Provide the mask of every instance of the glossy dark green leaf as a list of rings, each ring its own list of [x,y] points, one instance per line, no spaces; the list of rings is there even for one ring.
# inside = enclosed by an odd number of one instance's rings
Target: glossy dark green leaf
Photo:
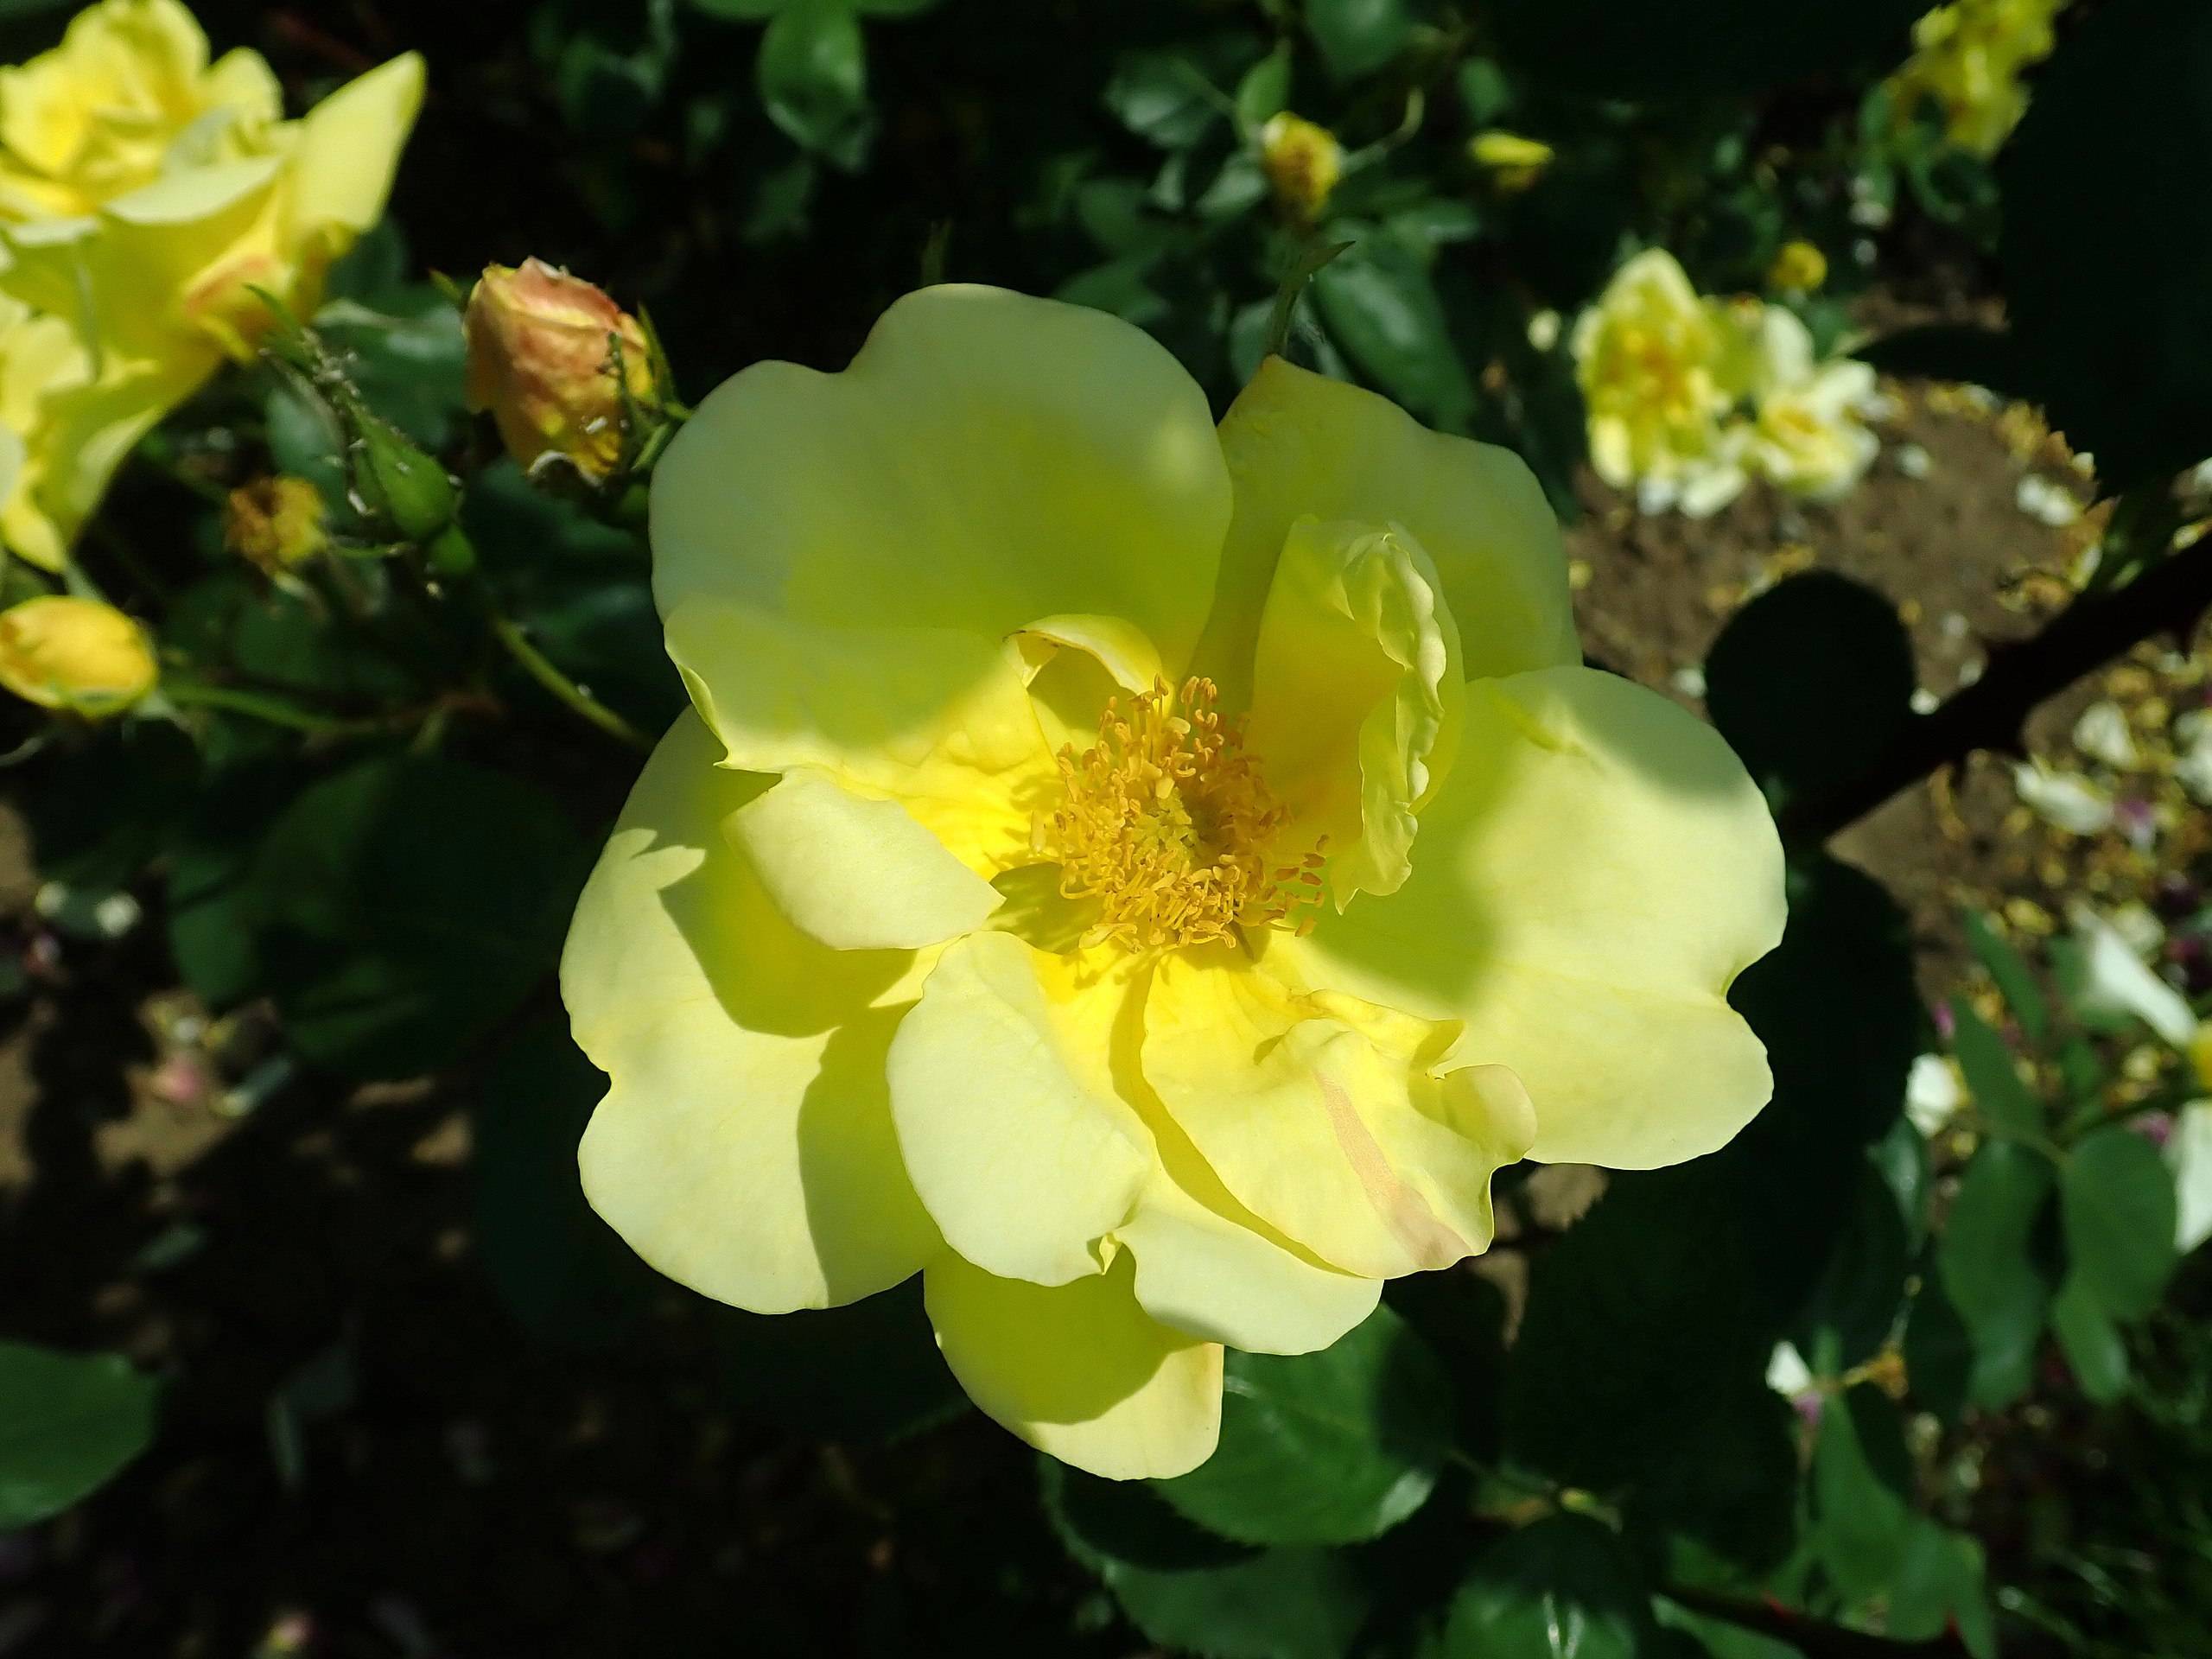
[[[1886,1592],[1903,1560],[1913,1516],[1908,1499],[1911,1478],[1899,1414],[1892,1402],[1871,1384],[1861,1384],[1824,1404],[1810,1476],[1813,1516],[1812,1545],[1830,1580],[1847,1602],[1860,1602]]]
[[[1363,236],[1314,275],[1313,299],[1330,334],[1364,377],[1391,398],[1429,423],[1446,429],[1464,429],[1474,410],[1475,389],[1452,338],[1445,312],[1429,274],[1412,251],[1393,238],[1378,233]]]
[[[2126,1389],[2130,1371],[2126,1344],[2118,1327],[2078,1270],[2066,1280],[2051,1305],[2050,1323],[2054,1336],[2083,1395],[2094,1402],[2107,1403],[2120,1397]]]
[[[1910,702],[1916,681],[1910,645],[1891,602],[1870,588],[1831,572],[1812,572],[1788,579],[1743,607],[1713,645],[1705,664],[1707,703],[1713,720],[1771,798],[1780,801],[1815,795],[1859,772],[1915,719]]]
[[[63,1510],[93,1492],[143,1451],[152,1437],[159,1386],[116,1355],[80,1356],[13,1342],[0,1342],[0,1533],[23,1527]]]
[[[1491,1544],[1476,1557],[1451,1606],[1436,1659],[1634,1659],[1657,1638],[1646,1592],[1631,1557],[1614,1534],[1593,1520],[1563,1514],[1535,1522]]]
[[[1164,149],[1180,149],[1191,144],[1223,117],[1223,94],[1210,82],[1205,70],[1192,54],[1176,49],[1128,54],[1122,59],[1106,85],[1104,95],[1107,109],[1130,131]]]
[[[1965,1171],[1936,1252],[1946,1295],[1971,1340],[1974,1357],[1968,1392],[1974,1402],[1992,1408],[2007,1404],[2025,1389],[2051,1294],[2050,1277],[2034,1253],[2037,1224],[2053,1195],[2056,1174],[2042,1154],[2016,1142],[1993,1140],[1976,1153]]]
[[[1412,38],[1415,20],[1409,0],[1306,0],[1304,12],[1308,32],[1332,73],[1344,79],[1364,75],[1382,67],[1406,47]]]
[[[1325,1351],[1301,1356],[1229,1355],[1219,1446],[1210,1459],[1190,1474],[1156,1484],[1162,1497],[1185,1517],[1238,1541],[1274,1545],[1344,1543],[1373,1538],[1407,1518],[1427,1499],[1452,1442],[1453,1415],[1449,1380],[1433,1353],[1395,1313],[1385,1306]]]
[[[557,804],[518,779],[448,761],[415,757],[365,761],[303,791],[271,828],[255,861],[257,942],[291,1043],[311,1063],[351,1077],[399,1078],[446,1065],[514,1008],[550,970],[591,855]]]
[[[2114,1319],[2142,1318],[2156,1308],[2176,1262],[2176,1193],[2172,1177],[2153,1145],[2127,1128],[2114,1126],[2089,1134],[2070,1149],[2061,1179],[2061,1208],[2071,1268],[2088,1294]]]
[[[756,75],[762,100],[772,120],[798,144],[845,167],[856,166],[867,143],[869,127],[865,45],[861,26],[852,11],[835,0],[794,0],[773,16],[761,41]]]
[[[2212,196],[2201,188],[2202,158],[2212,152],[2212,11],[2194,0],[2119,0],[2084,17],[2037,79],[2027,115],[1999,165],[2003,199],[2001,250],[2011,323],[2053,423],[2078,448],[2095,453],[2100,484],[2112,492],[2177,472],[2212,454]]]
[[[1346,1551],[1313,1548],[1260,1549],[1229,1543],[1183,1520],[1147,1486],[1103,1481],[1046,1460],[1041,1471],[1047,1510],[1070,1552],[1109,1587],[1132,1623],[1151,1640],[1173,1650],[1218,1659],[1346,1659],[1371,1609],[1371,1593]]]
[[[1923,1516],[1914,1516],[1907,1527],[1904,1549],[1893,1582],[1888,1586],[1885,1633],[1904,1642],[1934,1641],[1954,1626],[1972,1659],[1995,1659],[1995,1626],[1986,1589],[1983,1551],[1977,1541]]]
[[[1905,1310],[1909,1243],[1904,1218],[1890,1185],[1870,1163],[1865,1171],[1821,1282],[1801,1320],[1800,1349],[1808,1354],[1819,1351],[1831,1371],[1845,1370],[1869,1360],[1888,1343]]]
[[[1292,84],[1292,56],[1287,41],[1281,44],[1247,71],[1236,85],[1235,102],[1239,119],[1250,127],[1257,127],[1289,106]]]
[[[1991,1122],[2018,1135],[2038,1135],[2043,1129],[2044,1114],[2040,1102],[2021,1075],[2017,1058],[2002,1036],[1984,1020],[1964,997],[1955,997],[1949,1005],[1955,1027],[1951,1045],[1975,1110]]]

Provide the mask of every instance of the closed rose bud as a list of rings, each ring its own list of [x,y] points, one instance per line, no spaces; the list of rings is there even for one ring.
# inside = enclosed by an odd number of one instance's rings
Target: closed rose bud
[[[1492,183],[1500,190],[1511,194],[1526,189],[1536,182],[1555,158],[1553,148],[1543,142],[1503,130],[1491,130],[1477,134],[1469,143],[1469,156],[1474,162],[1490,175]]]
[[[1807,293],[1822,287],[1827,276],[1827,264],[1823,251],[1809,242],[1795,238],[1785,244],[1778,251],[1768,272],[1767,281],[1770,288],[1785,292]]]
[[[41,707],[98,720],[120,714],[147,695],[156,686],[158,671],[150,640],[140,625],[114,607],[96,600],[56,595],[28,600],[0,612],[0,687]]]
[[[226,546],[270,575],[303,563],[324,550],[328,544],[325,506],[320,492],[311,481],[293,475],[262,479],[232,491],[223,513]]]
[[[1342,175],[1344,157],[1341,143],[1329,130],[1287,111],[1273,116],[1261,130],[1262,166],[1278,200],[1296,219],[1309,221],[1318,217]]]
[[[594,483],[610,477],[634,451],[633,413],[658,401],[651,350],[642,326],[596,286],[533,258],[518,268],[488,266],[472,294],[467,310],[467,398],[471,409],[492,411],[507,451],[529,470],[558,456]]]

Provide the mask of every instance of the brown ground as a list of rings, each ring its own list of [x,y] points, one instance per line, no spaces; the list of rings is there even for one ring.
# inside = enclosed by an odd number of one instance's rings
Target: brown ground
[[[99,1500],[49,1529],[0,1542],[0,1651],[220,1656],[265,1653],[518,1655],[778,1651],[764,1631],[809,1630],[816,1651],[840,1651],[881,1629],[950,1630],[981,1599],[1037,1632],[1035,1651],[1064,1651],[1072,1590],[1048,1536],[1013,1563],[973,1559],[962,1537],[1027,1491],[1027,1460],[974,1418],[892,1451],[850,1453],[778,1437],[723,1405],[696,1315],[677,1300],[614,1353],[565,1357],[526,1349],[472,1258],[467,1126],[450,1096],[404,1090],[346,1099],[299,1087],[246,1117],[226,1117],[158,1071],[173,1012],[147,1000],[165,981],[156,928],[114,944],[65,944],[27,997],[0,1007],[0,1301],[8,1332],[71,1346],[115,1346],[176,1376],[158,1449]],[[2024,516],[2014,497],[2031,435],[1954,401],[1903,411],[1876,474],[1838,506],[1795,509],[1756,494],[1709,523],[1634,518],[1595,489],[1571,540],[1586,644],[1609,664],[1675,694],[1737,604],[1783,574],[1817,564],[1906,601],[1923,686],[1948,693],[1989,640],[2027,631],[2022,573],[2064,568],[2076,539]],[[2005,774],[1984,762],[1952,794],[1913,790],[1840,838],[1838,850],[1886,881],[1911,911],[1930,993],[1956,983],[1961,895],[2041,893],[2043,842],[2024,831]],[[31,887],[18,831],[0,819],[0,914],[27,916]],[[304,1401],[297,1464],[271,1440],[277,1398]],[[2046,710],[2033,728],[2040,744],[2061,749],[2085,689]],[[901,1530],[890,1496],[919,1488],[932,1494],[927,1531]],[[1924,478],[1899,469],[1900,445],[1925,449]]]

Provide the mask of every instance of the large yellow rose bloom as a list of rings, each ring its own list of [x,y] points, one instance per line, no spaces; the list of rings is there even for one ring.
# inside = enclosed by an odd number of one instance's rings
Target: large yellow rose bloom
[[[668,450],[652,488],[655,593],[694,703],[651,759],[578,906],[561,974],[578,1042],[613,1080],[580,1148],[590,1201],[655,1267],[706,1294],[760,1313],[843,1304],[924,1273],[926,1304],[950,1368],[982,1409],[1046,1452],[1108,1477],[1171,1476],[1205,1459],[1218,1429],[1222,1346],[1286,1354],[1324,1347],[1368,1315],[1386,1278],[1451,1264],[1489,1244],[1492,1172],[1524,1156],[1651,1166],[1722,1146],[1769,1096],[1764,1050],[1725,999],[1732,978],[1778,940],[1783,917],[1782,854],[1761,797],[1717,735],[1661,696],[1580,665],[1558,530],[1532,476],[1507,452],[1426,431],[1380,397],[1270,359],[1217,430],[1200,390],[1147,334],[1102,314],[986,289],[946,286],[899,302],[842,375],[764,362],[717,390]]]

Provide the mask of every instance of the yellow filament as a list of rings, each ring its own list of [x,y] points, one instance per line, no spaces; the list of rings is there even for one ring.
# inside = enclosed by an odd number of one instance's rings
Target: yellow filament
[[[1217,693],[1211,681],[1192,678],[1174,690],[1162,682],[1128,702],[1109,699],[1101,717],[1099,741],[1079,756],[1070,746],[1058,757],[1065,798],[1038,832],[1039,847],[1061,863],[1060,891],[1068,897],[1097,900],[1101,917],[1092,936],[1140,950],[1233,940],[1241,928],[1285,924],[1307,912],[1320,893],[1321,847],[1288,865],[1271,866],[1268,854],[1288,821],[1243,744],[1240,725],[1225,725],[1215,707]]]

